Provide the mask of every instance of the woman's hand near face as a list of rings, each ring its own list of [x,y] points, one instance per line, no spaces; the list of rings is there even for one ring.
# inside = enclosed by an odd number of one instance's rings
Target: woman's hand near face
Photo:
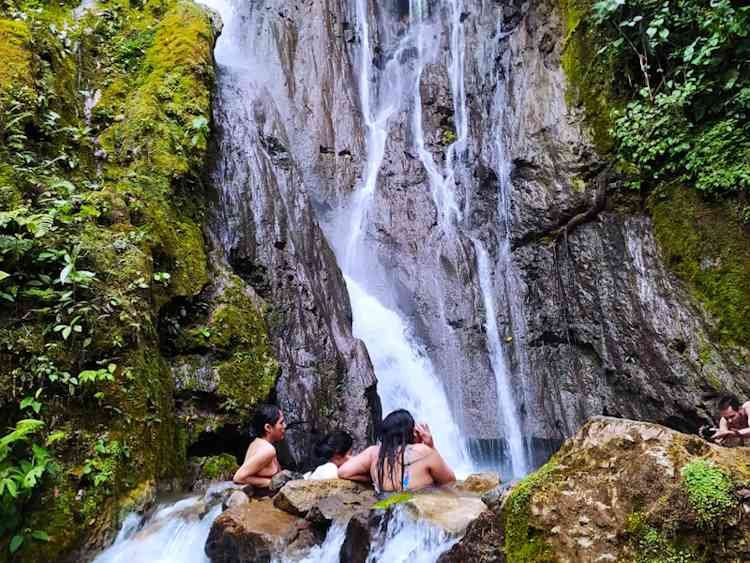
[[[426,423],[417,423],[415,426],[415,431],[416,439],[417,443],[421,443],[426,445],[434,449],[434,440],[431,431],[429,427]]]

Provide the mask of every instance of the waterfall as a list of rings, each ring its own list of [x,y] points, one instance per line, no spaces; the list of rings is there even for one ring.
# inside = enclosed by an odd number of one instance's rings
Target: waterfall
[[[359,73],[360,101],[367,133],[367,159],[364,176],[352,199],[349,212],[351,220],[345,232],[333,234],[334,248],[344,248],[338,254],[346,280],[352,306],[354,335],[366,343],[378,380],[378,391],[385,413],[398,408],[408,408],[418,421],[425,421],[430,424],[440,451],[458,473],[466,474],[471,470],[466,444],[452,415],[445,390],[429,359],[420,346],[402,315],[396,309],[387,306],[365,288],[378,285],[378,281],[386,278],[370,258],[366,264],[361,258],[369,255],[365,233],[365,222],[385,153],[389,121],[401,108],[401,93],[407,91],[410,85],[415,97],[419,97],[419,80],[424,64],[419,50],[416,65],[402,64],[410,48],[421,46],[423,40],[421,10],[410,5],[420,18],[395,40],[391,53],[377,79],[377,88],[373,89],[373,69],[367,0],[357,0],[357,13],[362,52]],[[442,196],[440,202],[451,208],[456,206]],[[344,245],[337,244],[337,235],[347,241]],[[439,175],[433,163],[434,175]]]
[[[344,271],[349,277],[350,296],[353,304],[355,334],[365,341],[372,356],[380,382],[379,390],[386,411],[391,405],[387,397],[396,394],[402,404],[410,391],[402,386],[391,387],[391,380],[398,383],[398,372],[392,377],[382,371],[396,365],[391,361],[380,361],[377,356],[392,357],[377,341],[382,331],[372,324],[375,320],[357,300],[363,295],[376,302],[363,288],[378,287],[381,293],[389,294],[382,287],[387,275],[379,274],[370,257],[367,265],[360,263],[368,246],[365,235],[368,209],[373,199],[389,133],[389,120],[402,111],[409,110],[411,131],[416,154],[426,173],[438,219],[438,227],[445,240],[459,240],[473,229],[468,221],[469,197],[460,207],[456,185],[460,178],[468,185],[472,180],[466,170],[467,147],[470,139],[464,75],[465,71],[465,35],[462,22],[463,0],[446,0],[429,6],[422,0],[410,0],[408,23],[383,70],[373,69],[370,22],[367,0],[357,0],[357,12],[361,41],[361,52],[359,74],[360,99],[367,132],[368,147],[364,178],[354,194],[349,212],[351,221],[342,262]],[[521,381],[528,371],[524,346],[525,324],[510,249],[510,164],[503,138],[502,127],[498,127],[495,156],[499,187],[497,246],[499,250],[496,262],[492,264],[485,244],[475,234],[469,237],[476,255],[480,295],[485,315],[486,347],[496,385],[498,420],[502,421],[502,434],[506,446],[500,456],[510,458],[509,468],[514,476],[520,477],[528,472],[529,466],[520,412],[512,383],[508,347],[503,344],[512,342]],[[447,67],[453,103],[454,137],[446,148],[444,163],[439,164],[425,142],[421,80],[427,65],[438,61],[443,26],[447,26],[449,55]],[[501,338],[497,320],[498,308],[495,297],[496,285],[501,285],[513,338]],[[436,389],[442,389],[438,376],[430,374],[429,359],[418,362],[422,369],[410,370],[421,383]],[[494,106],[499,109],[498,121],[504,118],[504,80],[499,80]],[[381,35],[381,50],[388,53],[388,28],[375,30]],[[407,109],[398,106],[403,91],[411,94]],[[358,319],[360,311],[368,316],[366,330]],[[404,362],[393,371],[412,366],[414,362]],[[398,55],[406,52],[406,45],[410,54],[405,62]]]
[[[510,455],[512,474],[519,477],[528,472],[523,436],[509,378],[509,372],[497,324],[495,301],[492,292],[493,287],[490,271],[489,257],[482,243],[478,239],[473,239],[477,256],[479,280],[485,309],[487,342],[492,368],[495,375],[498,392],[498,410],[506,429],[506,438]]]

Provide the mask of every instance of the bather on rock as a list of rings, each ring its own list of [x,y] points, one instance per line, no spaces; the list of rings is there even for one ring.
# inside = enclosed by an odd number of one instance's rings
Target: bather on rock
[[[732,395],[726,395],[720,399],[718,406],[721,418],[718,431],[711,438],[719,444],[730,445],[728,442],[733,439],[738,439],[738,441],[743,441],[750,438],[750,401],[741,404],[736,396]]]
[[[269,488],[272,477],[281,471],[274,444],[284,439],[286,425],[283,413],[280,408],[274,405],[263,404],[258,406],[253,418],[252,427],[256,437],[249,446],[243,463],[232,478],[235,483],[263,488]]]
[[[321,441],[317,443],[314,449],[314,454],[316,458],[316,469],[306,474],[305,479],[317,480],[332,479],[338,478],[338,468],[351,458],[353,439],[351,435],[345,431],[337,430],[324,437]]]
[[[337,472],[340,478],[366,482],[372,482],[377,492],[382,493],[423,489],[432,486],[441,486],[455,482],[455,475],[436,449],[429,427],[425,424],[415,424],[413,417],[407,410],[399,409],[389,414],[383,421],[379,432],[380,436],[379,444],[368,448],[342,465]]]

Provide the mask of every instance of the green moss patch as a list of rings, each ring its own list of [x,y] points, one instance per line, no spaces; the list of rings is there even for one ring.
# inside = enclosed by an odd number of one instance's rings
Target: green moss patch
[[[0,59],[2,63],[0,67],[0,94],[9,92],[11,88],[17,88],[21,85],[30,86],[33,78],[32,65],[32,52],[30,51],[31,35],[28,25],[24,22],[4,19],[0,19]]]
[[[737,500],[733,494],[733,486],[729,477],[720,469],[708,460],[699,459],[691,462],[684,466],[681,471],[683,483],[690,505],[698,516],[700,522],[705,526],[711,527],[716,525],[729,513],[737,507]]]
[[[234,474],[239,467],[236,460],[232,454],[223,454],[206,458],[200,460],[201,472],[202,477],[207,479],[216,481],[223,480],[231,480]]]
[[[631,544],[635,555],[636,563],[699,563],[706,560],[688,547],[678,545],[671,539],[655,528],[648,524],[645,515],[638,513],[634,513],[628,519],[626,531],[632,536]]]
[[[726,344],[750,345],[750,237],[739,216],[739,203],[730,200],[708,201],[694,191],[679,185],[670,185],[657,190],[649,199],[649,207],[653,217],[655,234],[667,265],[686,283],[694,295],[718,321],[716,338]]]
[[[505,530],[504,549],[506,558],[509,563],[525,563],[555,561],[550,547],[534,527],[532,518],[529,512],[531,500],[534,495],[542,493],[546,485],[554,475],[557,468],[557,463],[553,460],[518,483],[513,489],[504,505],[502,515]]]
[[[585,111],[585,120],[590,129],[594,144],[599,152],[603,154],[607,153],[614,147],[610,131],[612,124],[611,111],[620,104],[614,94],[611,84],[613,74],[608,62],[597,55],[598,48],[601,37],[598,31],[590,24],[591,0],[561,0],[561,9],[564,23],[565,37],[563,47],[562,64],[568,83],[566,98],[569,105],[583,107]]]

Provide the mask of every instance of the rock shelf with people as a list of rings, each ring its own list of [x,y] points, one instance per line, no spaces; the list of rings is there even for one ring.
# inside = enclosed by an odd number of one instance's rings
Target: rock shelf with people
[[[283,469],[276,456],[276,446],[284,438],[285,418],[281,409],[273,405],[260,405],[254,414],[252,427],[255,436],[250,443],[243,463],[234,476],[235,487],[224,492],[226,510],[213,523],[205,548],[212,561],[261,561],[276,558],[292,559],[303,556],[327,537],[333,524],[345,529],[340,549],[351,554],[347,561],[365,560],[363,555],[378,548],[378,537],[384,537],[394,518],[407,520],[439,538],[436,543],[446,549],[461,537],[466,529],[487,507],[480,497],[500,487],[499,476],[492,473],[472,475],[460,482],[440,454],[427,422],[416,422],[407,410],[399,409],[387,415],[379,426],[378,442],[352,456],[353,438],[341,428],[325,436],[316,444],[310,471],[303,475]]]

